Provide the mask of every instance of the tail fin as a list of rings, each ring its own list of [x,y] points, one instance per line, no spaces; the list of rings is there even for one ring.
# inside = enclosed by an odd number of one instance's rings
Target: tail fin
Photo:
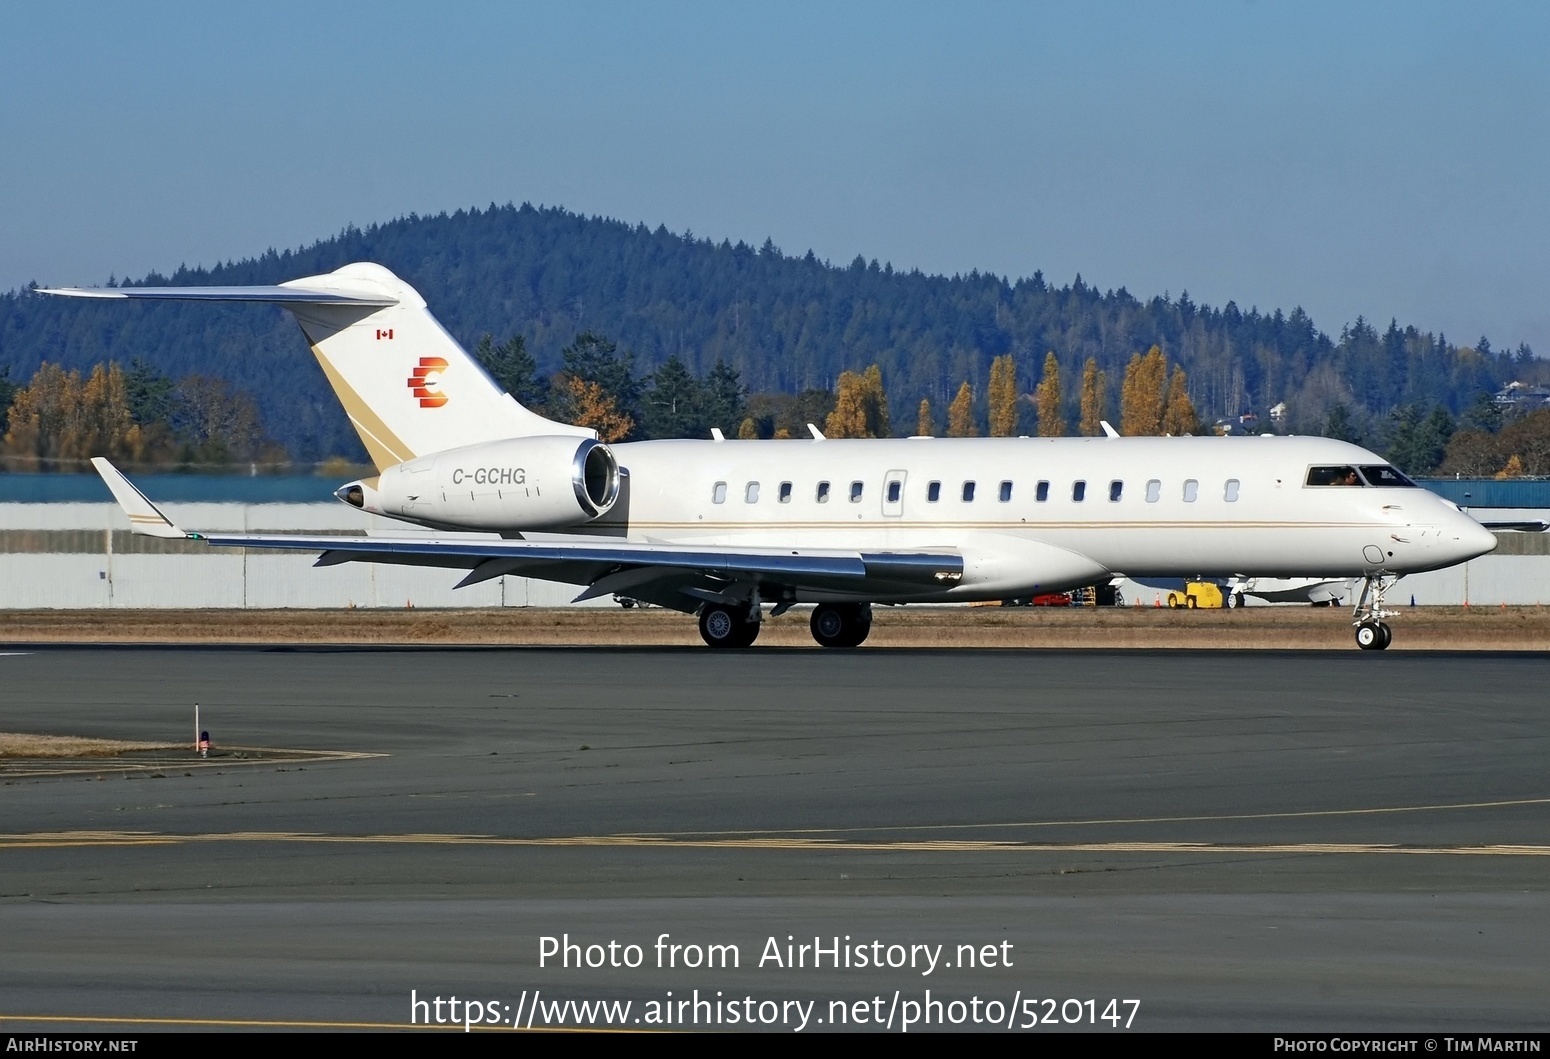
[[[85,297],[273,302],[282,305],[296,317],[346,413],[379,470],[434,452],[505,438],[544,435],[596,436],[594,430],[553,422],[530,411],[500,389],[476,361],[447,333],[428,311],[420,294],[380,264],[355,263],[324,275],[303,278],[272,287],[109,288],[96,290],[62,289],[43,292]]]

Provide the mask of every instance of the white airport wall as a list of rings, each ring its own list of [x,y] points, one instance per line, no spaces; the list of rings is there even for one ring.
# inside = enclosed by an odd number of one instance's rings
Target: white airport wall
[[[0,531],[38,531],[5,533],[12,546],[0,555],[0,609],[139,608],[362,608],[540,606],[567,606],[581,588],[537,579],[505,577],[462,589],[453,588],[465,573],[459,570],[353,563],[314,568],[315,555],[210,549],[202,544],[129,537],[129,522],[115,503],[60,503],[56,504],[0,504]],[[336,504],[167,504],[162,509],[178,524],[211,531],[405,533],[413,529]],[[579,606],[615,606],[610,597],[604,597]]]
[[[0,554],[0,609],[91,608],[347,608],[567,606],[580,587],[527,578],[507,577],[454,591],[463,571],[357,563],[315,569],[313,555],[217,550],[195,543],[132,537],[127,517],[112,503],[0,503],[0,536],[11,543]],[[1406,577],[1389,593],[1389,602],[1408,606],[1412,595],[1418,605],[1550,605],[1550,555],[1494,554],[1451,569]],[[267,503],[263,504],[165,504],[163,510],[179,524],[204,530],[259,532],[410,533],[413,528],[338,504]],[[1127,581],[1121,588],[1127,602],[1153,605],[1156,590]],[[614,606],[609,596],[579,605]],[[1506,533],[1502,551],[1518,550]],[[1514,517],[1546,517],[1541,510]],[[1544,542],[1526,538],[1522,541],[1537,547]]]

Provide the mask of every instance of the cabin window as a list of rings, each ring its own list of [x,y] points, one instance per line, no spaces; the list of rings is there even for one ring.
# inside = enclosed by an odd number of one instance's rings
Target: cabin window
[[[1148,503],[1155,503],[1160,500],[1161,490],[1161,481],[1154,479],[1147,482],[1145,498]]]
[[[1117,502],[1121,500],[1123,488],[1123,482],[1120,480],[1112,480],[1109,485],[1109,498],[1110,502]]]
[[[745,488],[745,502],[751,504],[755,503],[759,500],[760,483],[756,481],[749,481]]]
[[[816,503],[827,503],[830,495],[830,483],[826,481],[821,481],[817,484],[816,491]]]
[[[887,503],[894,504],[900,502],[902,486],[898,480],[893,480],[887,483]]]
[[[1042,480],[1037,483],[1035,496],[1036,502],[1042,503],[1047,502],[1049,494],[1049,487],[1050,483],[1046,480]]]
[[[936,503],[940,500],[941,484],[939,481],[933,481],[928,484],[927,491],[927,500],[931,503]]]
[[[863,493],[863,483],[860,481],[853,481],[850,485],[850,502],[857,503],[861,501]]]
[[[1013,485],[1012,481],[1001,481],[999,489],[999,501],[1003,503],[1010,502],[1012,497]]]
[[[1224,498],[1226,502],[1237,502],[1239,495],[1240,482],[1236,479],[1228,479],[1225,485],[1224,494]]]
[[[974,502],[976,483],[973,481],[965,481],[962,486],[962,491],[961,498],[964,503]]]
[[[1198,481],[1191,479],[1184,482],[1182,495],[1185,502],[1193,503],[1197,499],[1198,493]]]
[[[716,482],[713,488],[713,503],[718,504],[724,504],[727,494],[727,483],[723,481]]]
[[[1073,483],[1072,494],[1072,498],[1073,502],[1083,502],[1085,498],[1086,482],[1083,480],[1079,480]]]
[[[783,503],[789,503],[792,496],[792,482],[788,481],[784,481],[780,483],[778,498],[778,502]]]

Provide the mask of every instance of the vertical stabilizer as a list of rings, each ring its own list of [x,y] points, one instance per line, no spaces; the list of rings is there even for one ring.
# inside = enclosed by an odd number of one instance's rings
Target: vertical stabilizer
[[[384,267],[358,262],[326,275],[293,280],[281,287],[391,298],[392,304],[375,306],[306,302],[285,303],[299,322],[332,387],[379,470],[434,452],[504,438],[540,435],[596,436],[592,430],[553,422],[526,409],[499,388],[478,363],[434,320],[419,293]]]

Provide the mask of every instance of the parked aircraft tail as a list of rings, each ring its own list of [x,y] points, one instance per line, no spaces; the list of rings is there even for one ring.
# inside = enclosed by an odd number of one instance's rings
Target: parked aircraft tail
[[[596,436],[594,430],[553,422],[529,410],[505,393],[427,310],[425,301],[411,286],[380,265],[356,262],[328,274],[293,280],[277,286],[227,287],[52,289],[42,293],[117,299],[239,301],[277,303],[295,315],[330,383],[379,471],[432,452],[508,438],[542,435]]]

